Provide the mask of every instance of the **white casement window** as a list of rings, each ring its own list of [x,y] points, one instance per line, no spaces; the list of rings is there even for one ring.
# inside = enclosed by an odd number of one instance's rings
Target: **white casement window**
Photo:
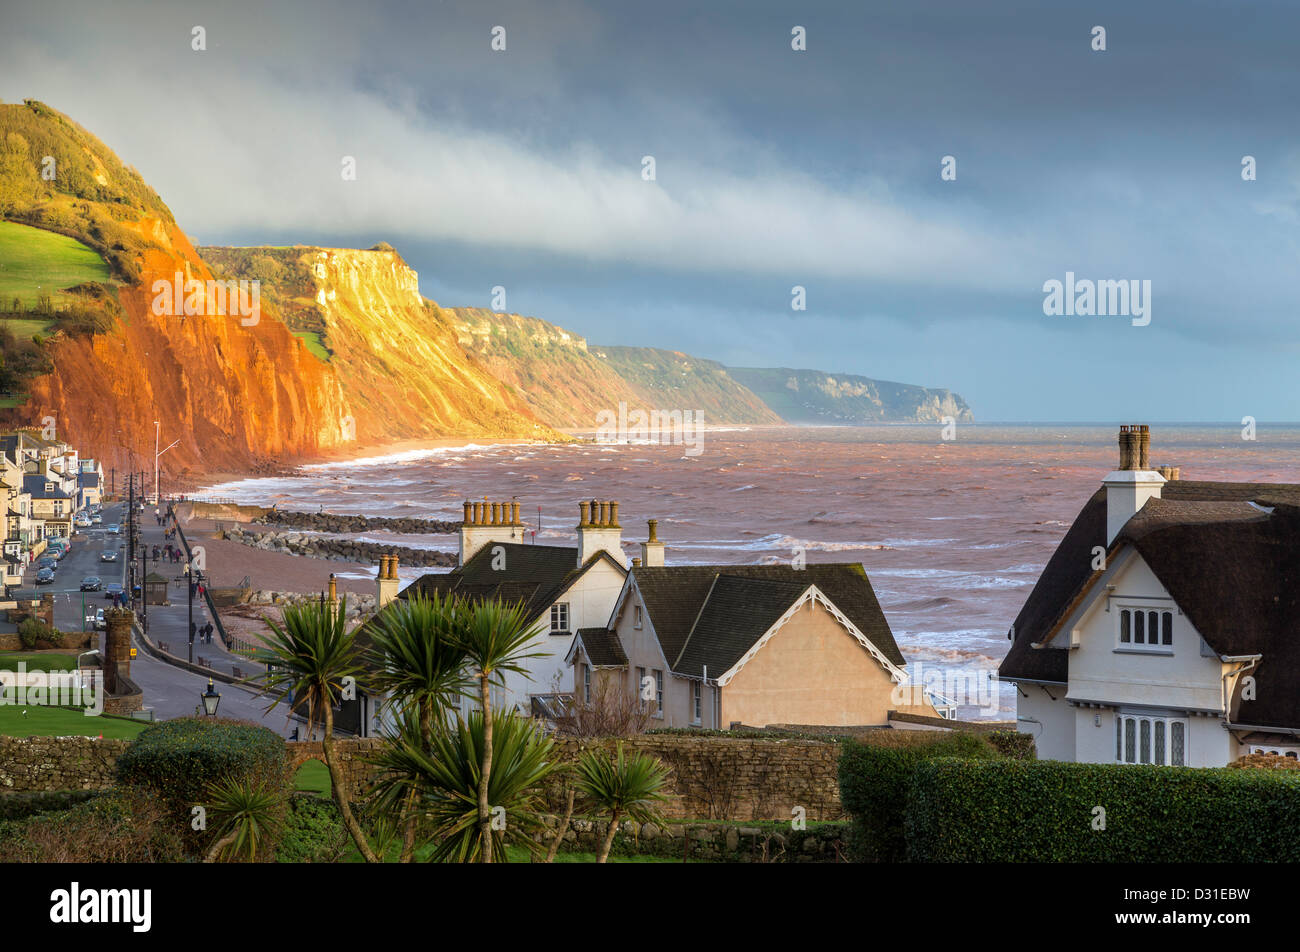
[[[569,603],[558,603],[551,606],[551,619],[550,628],[552,632],[569,632]]]
[[[702,718],[702,687],[700,681],[693,681],[693,722],[700,725]]]
[[[582,666],[584,692],[584,702],[590,703],[591,697],[592,678],[590,665],[584,663]]]
[[[1125,649],[1159,650],[1172,647],[1173,619],[1173,612],[1167,610],[1136,608],[1125,608],[1119,609],[1118,616],[1119,629],[1118,636],[1118,645]]]
[[[1183,720],[1157,716],[1119,714],[1116,718],[1116,763],[1186,766],[1188,761],[1187,750],[1187,723]]]
[[[634,687],[637,695],[639,708],[644,710],[646,699],[644,695],[646,684],[646,669],[640,666],[636,668],[636,683]]]
[[[656,691],[656,702],[657,708],[655,716],[663,717],[663,703],[664,681],[663,670],[654,669],[653,674],[655,679]]]

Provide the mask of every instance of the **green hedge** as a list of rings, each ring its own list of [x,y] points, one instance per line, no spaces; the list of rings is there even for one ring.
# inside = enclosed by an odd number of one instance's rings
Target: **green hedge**
[[[999,753],[1008,759],[1027,760],[1036,760],[1036,749],[1034,735],[1013,730],[995,730],[984,735]]]
[[[0,820],[18,819],[45,812],[64,810],[78,804],[102,795],[103,791],[91,790],[67,790],[46,792],[23,792],[0,795]]]
[[[838,773],[841,798],[844,810],[855,820],[848,847],[851,860],[862,862],[899,862],[905,858],[904,817],[907,794],[913,773],[921,763],[937,758],[993,759],[1000,755],[985,735],[964,732],[914,731],[892,731],[891,747],[848,740],[843,746]]]
[[[204,802],[206,785],[211,781],[231,777],[251,779],[270,778],[280,783],[285,783],[285,745],[282,737],[260,725],[223,719],[201,718],[180,718],[159,723],[142,731],[117,760],[118,779],[121,783],[147,787],[157,792],[167,809],[176,817],[187,822],[192,806]]]
[[[906,816],[907,860],[922,862],[1300,862],[1300,772],[1015,761],[980,762],[941,760],[917,765],[908,798]],[[1097,807],[1104,808],[1105,829],[1095,829]]]

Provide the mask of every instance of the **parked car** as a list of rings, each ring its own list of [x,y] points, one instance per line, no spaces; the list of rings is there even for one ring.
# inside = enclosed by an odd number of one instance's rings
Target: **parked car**
[[[106,598],[111,598],[115,595],[122,596],[124,595],[124,590],[122,584],[117,582],[110,582],[105,586],[104,590]]]
[[[96,611],[95,616],[94,627],[98,630],[106,630],[105,614],[105,610],[101,608]]]
[[[38,569],[48,569],[52,574],[57,567],[57,559],[51,556],[43,556],[38,560],[37,565]]]
[[[80,586],[80,591],[98,591],[102,589],[103,583],[99,576],[88,576],[82,579]]]
[[[41,568],[37,573],[35,579],[35,584],[40,585],[54,583],[55,577],[53,570],[49,568]]]
[[[102,551],[100,558],[100,562],[116,562],[118,558],[118,553],[115,551]]]

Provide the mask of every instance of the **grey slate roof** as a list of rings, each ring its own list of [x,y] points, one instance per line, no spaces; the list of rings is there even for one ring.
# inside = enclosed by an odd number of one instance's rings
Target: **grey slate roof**
[[[601,554],[592,557],[580,568],[576,563],[578,550],[574,547],[549,546],[514,543],[493,543],[477,551],[465,565],[446,573],[428,573],[402,591],[399,597],[406,598],[415,594],[454,593],[475,599],[499,598],[509,602],[524,602],[530,619],[547,609],[562,592],[605,556]],[[504,551],[504,570],[493,570],[494,550],[499,545]]]
[[[816,585],[886,658],[900,667],[905,664],[862,565],[849,563],[816,563],[799,570],[787,565],[758,565],[635,567],[630,571],[644,600],[651,624],[674,673],[700,678],[706,665],[713,678],[731,668],[811,585]]]
[[[587,656],[593,665],[618,667],[627,664],[627,657],[614,631],[604,628],[583,628],[576,631],[576,637],[580,641]]]
[[[1164,485],[1161,498],[1151,500],[1122,529],[1113,546],[1132,544],[1213,650],[1220,655],[1263,654],[1264,660],[1255,671],[1257,700],[1242,702],[1237,723],[1300,728],[1300,485],[1185,481],[1175,480]],[[1050,560],[1016,621],[1014,643],[998,671],[1003,678],[1065,682],[1068,677],[1068,648],[1033,649],[1029,644],[1042,640],[1070,610],[1092,578],[1091,549],[1105,543],[1105,492],[1100,489],[1088,502]],[[1249,502],[1274,509],[1271,514],[1252,507]]]

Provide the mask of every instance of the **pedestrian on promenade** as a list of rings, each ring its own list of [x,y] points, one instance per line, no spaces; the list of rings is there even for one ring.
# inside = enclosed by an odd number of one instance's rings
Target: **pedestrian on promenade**
[[[191,620],[190,625],[190,642],[194,643],[197,632],[197,624]]]

